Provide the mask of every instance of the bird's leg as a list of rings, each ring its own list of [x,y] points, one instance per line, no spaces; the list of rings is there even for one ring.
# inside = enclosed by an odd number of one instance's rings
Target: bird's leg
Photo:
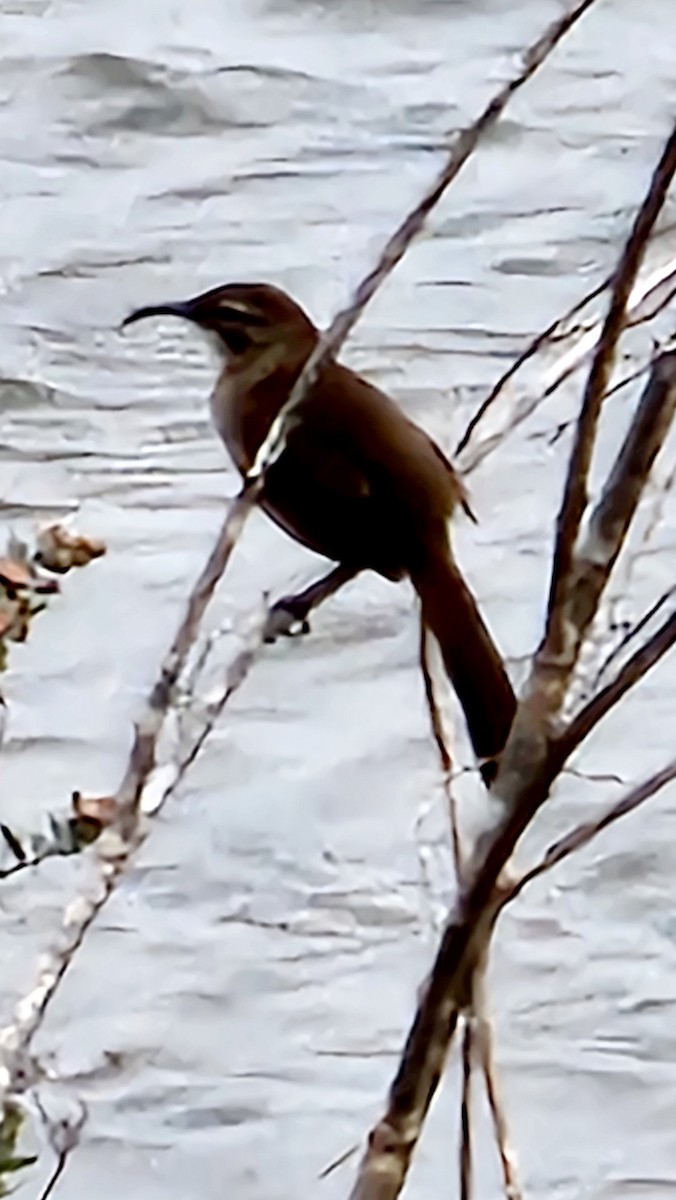
[[[338,565],[326,575],[297,594],[284,596],[270,607],[264,630],[264,641],[273,643],[279,635],[289,636],[308,633],[310,629],[308,618],[311,611],[331,596],[358,574],[357,568]]]

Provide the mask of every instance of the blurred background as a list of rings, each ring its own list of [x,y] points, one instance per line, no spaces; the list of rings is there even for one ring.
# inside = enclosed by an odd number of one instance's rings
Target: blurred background
[[[545,0],[135,0],[4,0],[0,17],[0,494],[3,522],[23,532],[80,504],[79,528],[108,541],[108,557],[64,581],[62,598],[13,652],[3,684],[11,715],[0,767],[2,818],[20,832],[67,803],[73,788],[95,794],[116,788],[138,709],[238,481],[206,416],[214,365],[192,329],[158,321],[119,335],[119,322],[133,306],[184,297],[227,280],[267,279],[288,289],[324,325],[437,168],[449,135],[474,116],[561,5]],[[62,1081],[53,1103],[84,1097],[91,1116],[58,1191],[63,1200],[122,1193],[130,1200],[281,1200],[301,1190],[331,1199],[347,1194],[355,1160],[318,1184],[318,1171],[366,1133],[382,1105],[435,943],[429,901],[442,902],[450,883],[446,819],[417,666],[417,623],[410,590],[364,576],[315,616],[312,636],[267,649],[80,952],[35,1045]],[[478,401],[524,342],[611,270],[676,110],[676,60],[672,0],[600,0],[514,104],[436,210],[429,228],[367,311],[343,357],[394,396],[451,452]],[[526,892],[502,922],[490,975],[505,1093],[525,1184],[531,1196],[644,1198],[676,1194],[676,931],[673,853],[676,824],[673,788]],[[551,540],[568,441],[550,439],[579,397],[579,378],[482,465],[470,481],[479,527],[458,526],[459,555],[517,678],[540,632]],[[676,674],[668,658],[598,733],[576,766],[602,779],[567,775],[529,840],[532,852],[672,756]],[[34,979],[39,952],[56,938],[63,904],[88,880],[86,859],[53,861],[3,884],[0,900],[0,1024]],[[216,624],[313,577],[318,564],[258,515],[248,526],[209,621]],[[451,1068],[424,1134],[408,1187],[412,1198],[454,1193],[458,1078]],[[626,611],[632,617],[672,582],[676,529],[673,501],[649,553],[638,559]],[[623,390],[607,408],[605,445],[617,441],[636,393]],[[423,836],[434,852],[433,897],[423,883],[414,823],[428,801]],[[487,1133],[476,1194],[494,1196],[498,1172]],[[661,253],[676,250],[676,197],[662,213]],[[34,1196],[51,1162],[19,1177],[16,1196]]]

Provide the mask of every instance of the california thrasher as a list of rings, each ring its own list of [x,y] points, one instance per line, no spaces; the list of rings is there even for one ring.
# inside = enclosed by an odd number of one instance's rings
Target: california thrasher
[[[492,760],[503,750],[517,705],[504,665],[452,554],[447,525],[457,503],[468,509],[463,485],[440,449],[389,397],[349,369],[329,357],[312,389],[295,412],[284,452],[267,471],[260,503],[271,518],[296,540],[338,564],[330,574],[298,596],[284,598],[274,609],[281,629],[291,619],[304,623],[311,608],[367,567],[394,581],[408,575],[421,600],[423,620],[438,640],[447,672],[463,709],[474,750],[479,760]],[[210,401],[213,421],[242,476],[246,474],[320,334],[302,309],[280,289],[264,284],[231,283],[186,301],[142,307],[126,318],[124,326],[150,316],[171,315],[190,320],[209,334],[224,364]]]

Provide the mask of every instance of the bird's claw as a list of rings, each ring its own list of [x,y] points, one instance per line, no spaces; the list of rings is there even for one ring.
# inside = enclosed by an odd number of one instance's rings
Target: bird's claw
[[[282,602],[278,603],[272,606],[268,613],[263,632],[263,640],[267,643],[274,643],[279,636],[296,637],[310,633],[310,626],[306,617],[300,616]]]

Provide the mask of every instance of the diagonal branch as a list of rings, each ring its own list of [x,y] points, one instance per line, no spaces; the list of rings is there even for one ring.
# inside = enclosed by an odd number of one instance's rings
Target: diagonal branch
[[[421,231],[429,214],[485,136],[496,124],[512,96],[532,77],[558,43],[593,4],[595,0],[578,0],[571,10],[549,26],[524,54],[522,67],[489,102],[478,118],[458,135],[446,162],[418,204],[405,218],[386,244],[376,265],[360,283],[348,305],[338,313],[304,365],[288,399],[273,422],[267,436],[259,449],[250,473],[251,480],[257,478],[283,452],[290,415],[313,387],[326,360],[337,352],[372,297],[399,262],[414,239]]]
[[[676,169],[676,125],[665,145],[614,276],[609,308],[587,382],[570,459],[563,499],[558,519],[545,638],[540,654],[544,658],[559,658],[565,650],[570,621],[569,604],[570,593],[575,581],[575,545],[582,517],[587,504],[587,483],[603,396],[607,388],[619,339],[624,326],[627,302],[645,251],[648,239],[663,205]],[[569,666],[572,671],[576,657],[576,653]]]

